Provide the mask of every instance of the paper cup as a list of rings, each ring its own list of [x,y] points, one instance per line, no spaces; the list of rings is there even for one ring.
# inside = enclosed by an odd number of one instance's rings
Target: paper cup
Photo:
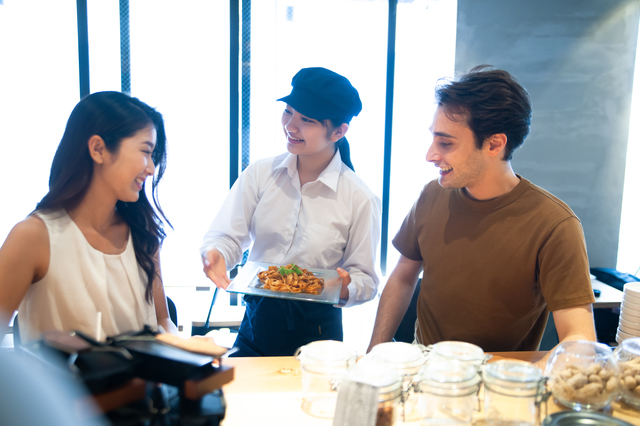
[[[635,304],[639,304],[640,306],[640,296],[635,296],[635,293],[624,293],[623,296],[623,301],[627,301]]]
[[[622,310],[626,310],[624,309],[635,311],[640,317],[640,304],[638,304],[628,301],[623,298],[622,305]]]
[[[640,315],[638,315],[631,311],[628,311],[622,310],[620,316],[620,318],[622,318],[628,321],[636,323],[640,322]]]
[[[632,335],[623,331],[618,328],[617,335],[625,339],[627,339],[637,337],[637,336]]]
[[[635,329],[627,326],[621,323],[620,322],[618,330],[628,334],[635,337],[640,337],[640,330]]]
[[[619,323],[620,325],[624,325],[628,328],[629,328],[640,331],[640,322],[629,321],[625,319],[621,318]]]
[[[630,294],[636,297],[640,297],[640,282],[632,282],[630,283],[626,283],[623,288],[623,290],[626,294]]]

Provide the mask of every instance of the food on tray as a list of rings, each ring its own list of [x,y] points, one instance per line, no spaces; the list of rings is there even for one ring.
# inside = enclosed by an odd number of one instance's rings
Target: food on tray
[[[598,363],[593,363],[586,367],[579,366],[571,364],[559,371],[554,372],[551,383],[551,388],[556,397],[560,397],[568,401],[586,404],[594,404],[608,399],[611,394],[617,391],[619,379],[613,371],[604,368]]]
[[[297,293],[317,294],[321,294],[324,288],[324,279],[317,277],[306,269],[302,269],[293,263],[285,266],[270,266],[267,270],[259,272],[257,275],[259,279],[263,284],[262,288],[274,291]]]

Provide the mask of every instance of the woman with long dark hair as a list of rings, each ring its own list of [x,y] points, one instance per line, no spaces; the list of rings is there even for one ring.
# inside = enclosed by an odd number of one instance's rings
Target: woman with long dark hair
[[[226,272],[241,261],[243,252],[250,248],[249,260],[281,265],[295,264],[305,268],[335,269],[342,279],[340,303],[334,306],[319,303],[252,296],[245,296],[246,310],[235,344],[237,351],[233,356],[266,356],[293,355],[298,347],[317,340],[343,340],[342,308],[370,301],[377,293],[378,279],[374,268],[380,230],[380,201],[354,172],[346,136],[351,119],[361,111],[362,107],[358,92],[345,77],[324,68],[304,68],[293,77],[291,94],[278,100],[285,103],[282,123],[288,153],[251,163],[237,180],[206,235],[201,250],[205,273],[217,286],[226,289],[230,282]]]
[[[163,224],[164,215],[157,202],[157,187],[166,167],[166,138],[161,114],[136,98],[117,92],[98,92],[83,98],[72,111],[51,167],[48,192],[28,217],[14,227],[0,250],[0,325],[5,326],[15,310],[19,311],[22,342],[39,338],[42,332],[49,330],[78,330],[92,336],[97,333],[103,337],[142,329],[145,325],[160,326],[167,331],[177,333],[175,325],[170,321],[159,266],[159,250],[165,235]],[[151,196],[156,209],[150,203],[145,190],[145,180],[152,176]]]

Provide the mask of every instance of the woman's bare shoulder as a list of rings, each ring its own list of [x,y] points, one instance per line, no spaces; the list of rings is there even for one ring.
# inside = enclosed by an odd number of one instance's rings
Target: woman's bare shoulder
[[[44,222],[36,216],[31,215],[14,226],[0,249],[0,312],[12,312],[17,309],[32,283],[40,281],[47,273],[49,265],[49,256],[50,252],[48,231]]]
[[[36,215],[32,214],[15,225],[9,235],[8,239],[13,235],[30,243],[48,243],[49,237],[48,231],[46,225],[43,220]]]
[[[31,259],[37,267],[48,266],[49,252],[49,235],[47,227],[43,220],[37,216],[32,214],[15,225],[7,237],[1,249],[5,252],[9,251],[11,254]]]

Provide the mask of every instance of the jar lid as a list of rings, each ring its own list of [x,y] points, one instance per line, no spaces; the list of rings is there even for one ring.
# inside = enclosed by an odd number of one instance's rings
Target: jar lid
[[[640,337],[634,337],[636,338],[625,339],[620,345],[620,349],[631,355],[638,357],[640,357]]]
[[[426,357],[423,351],[423,347],[416,345],[403,342],[389,342],[376,345],[371,351],[369,355],[376,361],[386,363],[397,369],[412,369],[421,367],[426,362]]]
[[[610,357],[613,351],[609,346],[602,343],[583,340],[579,340],[577,341],[568,341],[560,343],[552,353],[551,358],[558,354],[566,353],[576,358],[595,359],[601,359]]]
[[[370,360],[363,359],[348,370],[346,377],[347,380],[368,384],[379,388],[381,392],[388,392],[400,387],[402,384],[402,378],[395,370],[386,364]]]
[[[542,370],[531,363],[517,360],[499,360],[486,366],[483,371],[483,377],[485,384],[494,384],[506,387],[512,390],[526,390],[538,388],[542,379]]]
[[[451,341],[443,341],[434,344],[431,350],[432,354],[436,355],[440,357],[453,360],[456,359],[465,362],[480,362],[484,361],[484,353],[483,349],[476,345],[467,342]]]
[[[422,376],[422,381],[429,386],[442,387],[449,389],[461,389],[476,386],[481,380],[476,367],[470,364],[455,360],[443,360],[428,363]]]
[[[303,365],[321,363],[325,365],[347,365],[347,362],[357,357],[357,352],[348,345],[343,342],[337,341],[328,340],[324,341],[316,341],[308,344],[298,349],[298,353],[296,355]]]

